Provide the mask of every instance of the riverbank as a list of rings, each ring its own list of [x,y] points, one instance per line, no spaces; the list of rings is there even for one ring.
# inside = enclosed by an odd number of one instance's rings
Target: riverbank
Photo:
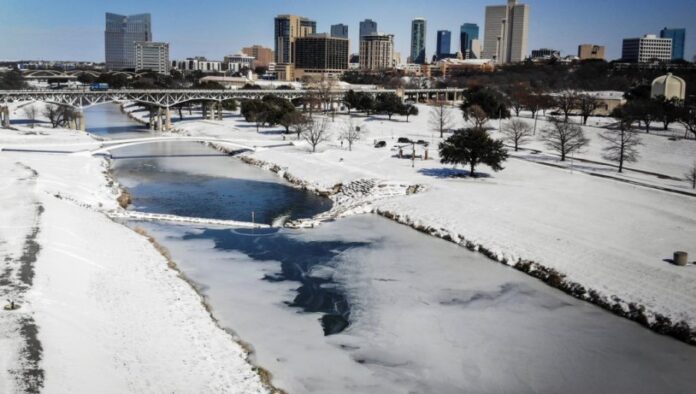
[[[427,107],[422,107],[421,116],[409,122],[391,121],[377,117],[355,117],[368,131],[350,153],[336,140],[342,126],[342,115],[330,126],[334,137],[315,154],[309,153],[306,144],[248,154],[249,161],[276,172],[304,188],[330,194],[341,185],[365,179],[377,182],[397,182],[409,185],[424,185],[428,192],[412,195],[399,195],[366,204],[367,210],[385,215],[428,233],[483,252],[489,257],[532,275],[578,298],[591,302],[660,332],[693,343],[696,338],[696,272],[693,265],[679,268],[667,262],[673,251],[688,248],[696,234],[696,212],[693,198],[595,177],[581,172],[546,166],[525,160],[509,160],[505,171],[473,180],[457,177],[458,171],[439,165],[434,146],[429,151],[432,161],[399,160],[393,151],[372,148],[372,141],[382,139],[393,145],[397,136],[435,141],[427,126]],[[176,126],[182,134],[222,138],[282,140],[280,128],[263,128],[259,134],[241,118],[235,117],[223,121],[183,122]],[[662,155],[663,137],[646,136],[646,149]]]
[[[0,323],[1,371],[0,392],[150,392],[154,387],[163,392],[237,392],[264,393],[270,391],[248,359],[248,352],[212,320],[200,295],[180,277],[146,237],[106,217],[104,212],[118,209],[119,188],[109,177],[107,161],[98,157],[2,151],[0,158],[2,201],[13,208],[0,212],[0,260],[4,265],[0,279],[2,295],[17,302],[21,307],[13,311],[0,310],[7,318]],[[64,129],[29,128],[18,126],[16,131],[2,131],[0,142],[4,147],[19,144],[61,145],[64,149],[91,141],[86,134]]]

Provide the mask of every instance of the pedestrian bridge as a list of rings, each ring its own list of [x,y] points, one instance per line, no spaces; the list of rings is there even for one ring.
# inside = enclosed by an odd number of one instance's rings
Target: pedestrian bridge
[[[101,141],[99,147],[91,150],[86,151],[76,152],[81,154],[88,153],[92,155],[109,155],[115,150],[121,149],[129,147],[143,145],[166,142],[189,142],[212,143],[221,145],[225,147],[230,147],[237,151],[257,151],[275,147],[286,146],[291,146],[293,143],[279,143],[273,144],[269,141],[265,141],[266,145],[249,145],[254,142],[246,141],[242,142],[234,140],[210,137],[197,137],[176,136],[172,137],[156,137]]]

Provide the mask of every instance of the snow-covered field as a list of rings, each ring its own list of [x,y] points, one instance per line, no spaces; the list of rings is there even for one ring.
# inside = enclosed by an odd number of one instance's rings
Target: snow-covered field
[[[313,155],[305,144],[253,153],[251,158],[277,166],[319,190],[329,191],[337,184],[365,178],[425,185],[427,192],[375,201],[372,205],[373,210],[387,213],[415,226],[433,228],[438,235],[480,246],[492,251],[498,258],[513,264],[519,260],[529,260],[558,271],[568,280],[595,291],[609,304],[617,303],[627,309],[628,302],[644,306],[648,316],[658,313],[696,328],[696,266],[678,267],[666,262],[675,250],[688,250],[693,256],[696,236],[696,198],[591,176],[581,171],[546,166],[526,160],[510,158],[504,171],[477,179],[450,177],[456,171],[439,163],[436,150],[438,136],[428,125],[429,110],[421,105],[419,115],[407,123],[400,116],[389,122],[386,118],[354,116],[354,120],[368,131],[351,153],[335,139],[343,126],[345,116],[338,116],[331,126],[334,139]],[[641,149],[644,160],[628,166],[680,178],[696,156],[696,140],[671,141],[661,136],[644,136]],[[219,121],[195,121],[174,123],[179,133],[241,139],[295,139],[293,135],[282,137],[280,128],[264,128],[258,133],[239,116]],[[389,150],[399,136],[431,142],[428,161],[417,160],[397,159],[395,150]],[[596,127],[587,127],[586,132],[593,142],[584,154],[587,158],[601,160]],[[378,149],[371,147],[375,140],[387,140],[388,148]],[[465,125],[459,111],[454,110],[457,128]],[[687,184],[673,181],[671,187],[687,190]],[[531,147],[545,149],[542,143],[534,142]],[[620,177],[610,166],[601,171],[613,171],[613,176]],[[495,128],[498,122],[492,120],[489,125]],[[657,184],[659,177],[649,179]],[[603,119],[590,119],[592,124]],[[479,171],[490,172],[485,166]]]
[[[268,392],[258,374],[246,359],[248,352],[212,320],[199,295],[168,264],[167,259],[154,248],[147,238],[107,218],[103,211],[116,209],[117,188],[108,181],[106,161],[88,156],[18,152],[0,152],[0,199],[4,208],[0,214],[0,258],[4,266],[0,274],[1,299],[14,299],[22,306],[16,311],[0,311],[0,393],[25,392],[30,384],[51,393],[73,392],[110,393],[135,392]],[[17,131],[0,130],[0,145],[4,147],[29,144],[69,147],[90,143],[91,137],[71,130],[19,127]]]

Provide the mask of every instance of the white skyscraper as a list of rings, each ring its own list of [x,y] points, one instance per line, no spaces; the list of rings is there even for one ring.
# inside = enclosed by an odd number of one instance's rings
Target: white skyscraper
[[[482,56],[484,58],[491,59],[500,64],[515,62],[519,62],[525,59],[527,51],[529,16],[529,6],[525,4],[517,4],[517,0],[508,0],[507,5],[489,6],[486,8],[485,31],[484,44]]]

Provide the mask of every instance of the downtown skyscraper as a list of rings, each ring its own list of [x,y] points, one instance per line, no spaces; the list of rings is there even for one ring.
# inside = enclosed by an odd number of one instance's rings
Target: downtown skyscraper
[[[517,0],[508,0],[507,5],[491,6],[486,7],[484,45],[482,57],[493,60],[498,64],[502,64],[520,62],[526,58],[528,50],[527,48],[529,24],[529,6],[524,4],[517,4]]]
[[[416,18],[412,21],[411,32],[411,37],[410,58],[412,63],[421,64],[425,64],[426,60],[426,34],[427,24],[425,18]]]
[[[436,51],[436,57],[438,60],[450,57],[451,51],[451,31],[447,30],[437,30]]]
[[[106,13],[105,40],[105,57],[106,69],[115,70],[135,69],[136,63],[136,42],[147,42],[152,41],[151,24],[151,18],[150,13],[127,16],[110,13]]]
[[[360,22],[359,27],[359,37],[361,38],[368,35],[372,35],[377,34],[378,30],[378,27],[377,22],[370,19],[364,19],[366,20]]]
[[[293,64],[295,60],[295,42],[297,38],[305,37],[316,33],[316,22],[307,18],[293,15],[280,15],[275,18],[275,30],[274,34],[275,42],[275,60],[277,64]]]
[[[682,28],[665,28],[660,32],[660,38],[667,38],[672,39],[672,60],[685,60],[685,47],[686,29]]]
[[[470,59],[475,57],[473,53],[474,52],[472,47],[473,41],[479,39],[479,25],[472,23],[464,23],[460,28],[460,51],[462,55],[465,59]]]

